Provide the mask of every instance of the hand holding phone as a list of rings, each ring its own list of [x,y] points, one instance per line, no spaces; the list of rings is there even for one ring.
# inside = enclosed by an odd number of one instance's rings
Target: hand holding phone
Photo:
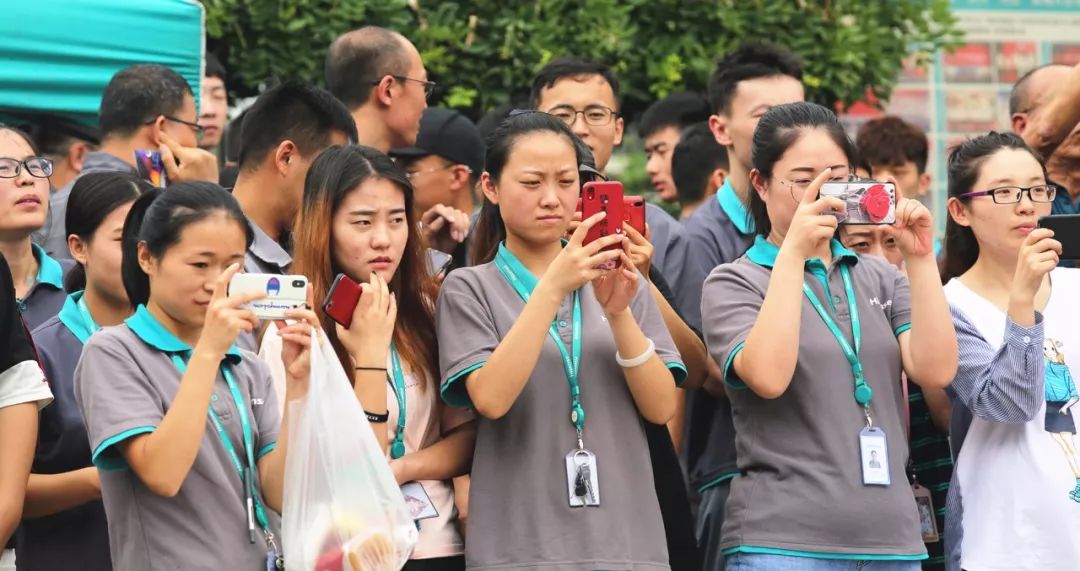
[[[1071,215],[1059,215],[1045,216],[1039,219],[1038,224],[1040,228],[1048,228],[1054,232],[1054,237],[1061,245],[1060,260],[1080,260],[1080,215],[1073,214]]]
[[[628,224],[643,236],[646,234],[646,220],[645,201],[643,197],[637,196],[624,196],[624,221]]]
[[[359,285],[362,291],[352,313],[352,320],[346,328],[339,322],[336,328],[338,338],[352,357],[356,367],[385,367],[396,323],[397,309],[396,296],[390,292],[389,286],[378,273],[373,271],[370,275],[369,281]],[[344,301],[348,303],[348,296],[343,296]]]
[[[134,153],[136,168],[140,176],[146,180],[152,185],[159,188],[165,188],[167,185],[167,177],[161,153],[156,150],[135,150]]]
[[[266,291],[230,292],[231,281],[239,276],[240,264],[236,263],[230,266],[217,278],[212,296],[207,307],[202,330],[196,345],[195,351],[208,351],[213,355],[222,355],[232,347],[240,333],[253,331],[258,325],[258,321],[247,308],[248,304],[266,297]]]
[[[351,326],[355,309],[362,294],[361,286],[344,274],[338,273],[322,303],[322,308],[325,314],[332,320],[347,329]]]
[[[249,273],[237,273],[231,277],[228,286],[229,297],[251,294],[259,294],[258,298],[245,303],[242,307],[250,309],[259,320],[283,320],[289,310],[306,307],[308,279],[304,276]]]
[[[834,212],[840,224],[849,225],[892,225],[896,219],[896,190],[892,182],[864,181],[826,182],[821,186],[820,195],[838,198],[846,205],[843,212]]]
[[[622,184],[616,181],[593,181],[585,184],[582,191],[582,219],[586,220],[598,213],[605,212],[605,217],[596,224],[590,227],[583,242],[586,246],[601,238],[608,236],[624,236],[622,225],[625,219],[624,212],[624,197]],[[618,266],[618,258],[605,264],[602,269],[610,270]],[[619,243],[603,247],[603,251],[621,250],[622,246]]]

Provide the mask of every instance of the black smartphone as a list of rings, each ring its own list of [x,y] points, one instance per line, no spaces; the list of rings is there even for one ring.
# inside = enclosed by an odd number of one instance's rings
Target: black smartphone
[[[1055,239],[1062,243],[1062,252],[1060,258],[1064,260],[1080,260],[1080,215],[1053,215],[1040,218],[1038,224],[1040,228],[1047,228],[1053,230]]]

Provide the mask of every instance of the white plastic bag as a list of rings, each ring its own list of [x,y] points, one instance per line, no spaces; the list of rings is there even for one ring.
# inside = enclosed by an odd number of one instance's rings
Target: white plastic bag
[[[287,571],[397,571],[406,563],[418,539],[417,529],[394,477],[335,353],[327,340],[313,341],[310,388],[307,396],[289,404],[290,421],[282,518],[282,539]]]

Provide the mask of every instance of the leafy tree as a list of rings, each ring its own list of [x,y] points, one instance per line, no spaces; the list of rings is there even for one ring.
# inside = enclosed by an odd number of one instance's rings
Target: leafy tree
[[[417,45],[432,78],[444,86],[436,97],[443,105],[464,110],[474,117],[497,105],[526,98],[533,73],[557,56],[573,54],[610,64],[622,81],[626,115],[632,116],[651,101],[677,90],[703,90],[718,56],[747,40],[767,40],[785,45],[803,57],[809,98],[827,105],[846,104],[863,99],[869,89],[881,101],[887,101],[904,57],[913,53],[924,61],[935,50],[954,46],[961,40],[947,0],[710,0],[475,0],[470,2],[453,0],[203,0],[207,10],[207,28],[211,49],[224,58],[231,73],[231,87],[240,95],[255,93],[270,77],[301,77],[321,83],[324,52],[337,34],[370,23],[399,30]]]

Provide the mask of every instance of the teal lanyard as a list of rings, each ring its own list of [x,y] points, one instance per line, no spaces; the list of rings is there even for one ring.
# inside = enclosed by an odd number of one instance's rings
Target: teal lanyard
[[[866,383],[863,369],[858,355],[861,345],[861,327],[859,313],[849,267],[842,264],[839,269],[843,280],[849,310],[854,348],[847,340],[837,324],[828,313],[821,302],[804,280],[803,291],[838,343],[852,369],[854,380],[854,396],[856,403],[863,407],[868,424],[870,424],[869,406],[873,395],[872,389]]]
[[[405,455],[404,437],[406,422],[406,395],[403,371],[396,346],[392,343],[390,347],[390,353],[392,364],[392,374],[386,375],[394,391],[398,406],[397,430],[390,447],[391,459],[398,459]]]
[[[100,327],[95,322],[91,314],[85,301],[85,291],[76,304],[82,318],[83,324],[91,335],[100,330]]]
[[[268,542],[273,542],[269,522],[259,493],[254,482],[256,467],[254,455],[254,436],[248,416],[246,402],[229,368],[222,363],[221,370],[227,384],[241,424],[245,454],[247,462],[246,466],[241,460],[224,426],[210,405],[208,410],[210,419],[224,448],[239,476],[243,486],[248,487],[244,494],[251,494],[254,501],[254,509],[257,522],[268,538]],[[186,371],[186,363],[179,355],[173,354],[171,359],[182,376]]]
[[[585,418],[585,413],[581,400],[578,376],[581,357],[581,336],[582,325],[580,295],[580,289],[573,292],[573,302],[571,352],[568,352],[560,336],[556,321],[553,320],[548,332],[561,353],[564,371],[570,387],[571,405],[570,418],[577,432],[579,450],[584,448],[582,440]],[[536,278],[506,249],[504,244],[500,244],[495,260],[497,266],[503,276],[524,302],[528,302],[537,284]]]

